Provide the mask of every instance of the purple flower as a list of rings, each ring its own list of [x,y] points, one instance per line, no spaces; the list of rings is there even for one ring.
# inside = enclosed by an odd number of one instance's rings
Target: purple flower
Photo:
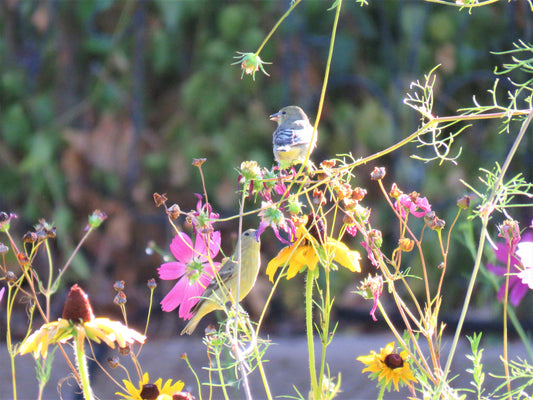
[[[195,242],[193,247],[192,239],[186,234],[181,231],[175,236],[170,245],[170,249],[177,261],[163,263],[158,269],[160,278],[164,280],[170,280],[179,279],[178,281],[161,302],[162,310],[168,312],[173,310],[180,306],[179,312],[179,316],[184,319],[189,319],[194,315],[190,311],[197,302],[207,286],[213,278],[215,273],[214,269],[218,269],[220,263],[211,261],[219,252],[221,240],[221,236],[219,231],[215,231],[210,235],[212,239],[208,240],[206,235],[197,234]]]
[[[517,251],[516,253],[510,254],[510,247],[505,243],[497,243],[494,251],[497,261],[506,265],[509,257],[510,266],[509,273],[509,301],[513,306],[517,307],[529,288],[528,283],[524,282],[520,275],[523,271],[520,267],[522,264],[520,258],[522,254]],[[517,248],[521,250],[524,248],[524,253],[532,247],[533,236],[530,231],[524,235],[524,236],[521,242],[516,245]],[[492,264],[487,264],[487,269],[495,275],[503,276],[507,276],[507,269],[508,268]],[[500,288],[497,295],[499,301],[502,301],[505,294],[505,282]],[[527,278],[527,273],[522,274]]]
[[[277,205],[271,202],[262,202],[262,211],[258,215],[262,218],[256,234],[258,238],[266,229],[269,225],[273,230],[276,237],[284,244],[290,245],[290,243],[296,235],[295,227],[291,220],[287,220],[282,212]],[[280,228],[289,234],[289,242],[281,237],[278,229]]]

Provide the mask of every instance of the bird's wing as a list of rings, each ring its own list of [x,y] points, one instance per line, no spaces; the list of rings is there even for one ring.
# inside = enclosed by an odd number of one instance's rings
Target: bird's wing
[[[313,133],[308,131],[310,130],[303,127],[289,128],[282,128],[278,127],[274,133],[273,138],[273,144],[275,147],[292,146],[303,144],[308,144],[310,141],[310,134]]]
[[[223,265],[218,272],[219,277],[221,282],[225,283],[233,275],[235,270],[239,266],[231,257],[225,261]],[[202,297],[197,305],[202,302],[203,298],[207,298],[218,288],[218,284],[219,280],[215,277],[214,277],[207,286],[205,290],[202,294]],[[194,311],[195,306],[192,311]]]

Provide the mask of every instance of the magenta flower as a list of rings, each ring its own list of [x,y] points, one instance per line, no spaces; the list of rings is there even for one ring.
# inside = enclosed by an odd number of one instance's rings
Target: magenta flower
[[[258,238],[266,229],[269,225],[273,230],[276,237],[284,244],[290,245],[296,236],[296,229],[293,222],[290,220],[286,219],[283,213],[276,204],[269,202],[262,202],[262,211],[258,215],[262,218],[256,235]],[[279,229],[280,228],[289,234],[289,242],[280,236]]]
[[[419,218],[424,217],[426,213],[431,211],[431,206],[428,201],[426,197],[413,196],[405,194],[401,194],[395,203],[395,207],[400,214],[401,218],[406,218],[407,210],[416,217]],[[412,199],[415,197],[417,199]]]
[[[198,199],[196,211],[192,212],[192,222],[193,226],[196,233],[204,235],[211,241],[214,239],[211,236],[214,230],[213,225],[214,221],[219,218],[219,214],[212,212],[212,206],[208,203],[202,204],[203,197],[199,194],[194,194]]]
[[[164,280],[170,280],[179,279],[178,281],[161,302],[162,310],[168,312],[172,311],[180,305],[179,316],[184,319],[189,319],[194,315],[190,311],[199,300],[200,297],[209,283],[213,278],[215,273],[214,269],[218,270],[220,263],[211,261],[218,253],[220,248],[221,238],[219,230],[211,233],[211,238],[207,241],[207,236],[198,233],[193,247],[192,239],[187,234],[180,232],[175,236],[170,245],[170,249],[177,261],[163,263],[158,269],[160,278]]]
[[[525,283],[519,274],[523,272],[523,269],[519,268],[522,264],[520,258],[521,254],[517,251],[516,253],[510,255],[509,286],[509,301],[514,307],[518,306],[522,299],[529,289],[528,283]],[[504,243],[497,243],[494,251],[498,261],[506,265],[508,260],[509,252],[509,247]],[[507,269],[508,268],[492,264],[487,264],[487,269],[495,275],[504,276],[507,274]],[[523,244],[532,243],[533,239],[533,235],[529,232],[524,235],[524,236],[522,241],[516,245],[519,250]],[[499,301],[502,301],[505,294],[505,282],[500,288],[497,295]],[[526,246],[528,247],[523,246],[525,250],[529,249],[531,245]],[[527,279],[527,272],[523,274]]]

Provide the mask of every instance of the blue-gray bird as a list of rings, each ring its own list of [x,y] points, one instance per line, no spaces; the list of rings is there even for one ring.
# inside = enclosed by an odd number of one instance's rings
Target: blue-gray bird
[[[277,122],[278,126],[273,135],[273,151],[275,159],[281,168],[285,168],[294,164],[303,163],[309,150],[312,152],[316,145],[318,133],[313,137],[313,127],[304,111],[299,106],[286,106],[276,113],[270,116],[270,119]]]

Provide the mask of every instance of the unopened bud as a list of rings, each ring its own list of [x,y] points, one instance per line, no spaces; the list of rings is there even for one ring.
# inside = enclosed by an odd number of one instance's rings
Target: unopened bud
[[[466,195],[457,200],[457,204],[460,208],[464,209],[468,209],[470,206],[471,199],[470,196]]]
[[[386,175],[386,171],[385,167],[375,167],[370,176],[372,180],[382,180]]]

